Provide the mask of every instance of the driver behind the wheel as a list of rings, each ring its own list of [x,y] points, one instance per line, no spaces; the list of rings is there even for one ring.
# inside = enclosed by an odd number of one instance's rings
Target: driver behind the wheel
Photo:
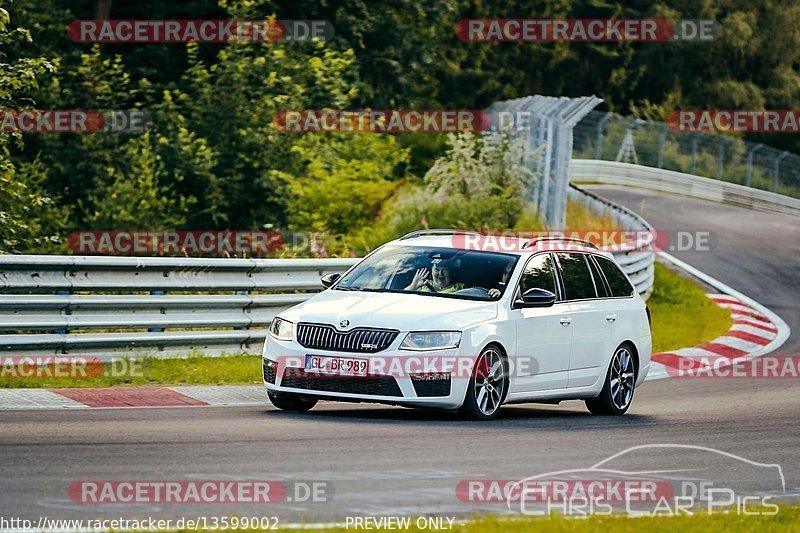
[[[453,283],[453,273],[450,264],[442,262],[438,259],[434,259],[431,269],[424,268],[418,269],[410,283],[404,290],[426,292],[451,293],[464,289],[465,285],[462,283]]]
[[[513,271],[514,263],[509,262],[505,267],[500,280],[497,288],[492,288],[488,291],[488,295],[492,298],[499,298],[503,290],[507,284],[511,275]]]

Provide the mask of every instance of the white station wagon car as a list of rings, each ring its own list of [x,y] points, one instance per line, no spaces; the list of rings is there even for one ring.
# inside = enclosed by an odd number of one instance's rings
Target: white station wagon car
[[[482,235],[455,230],[428,230],[415,232],[381,246],[343,274],[328,274],[321,279],[325,290],[274,318],[263,348],[263,379],[270,401],[280,409],[300,411],[311,409],[320,399],[353,402],[368,402],[455,410],[472,419],[493,419],[502,404],[533,402],[552,403],[581,398],[593,414],[623,415],[631,404],[635,388],[643,382],[650,367],[651,339],[649,310],[626,275],[609,254],[582,240],[549,238],[504,240],[503,252],[481,245]]]

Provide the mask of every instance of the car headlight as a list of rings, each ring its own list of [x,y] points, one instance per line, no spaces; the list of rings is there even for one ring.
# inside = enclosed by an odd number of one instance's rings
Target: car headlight
[[[455,331],[421,331],[419,332],[411,332],[407,334],[400,346],[401,349],[422,351],[452,348],[458,348],[461,338],[461,332]]]
[[[286,320],[276,317],[275,317],[269,327],[269,333],[278,340],[288,341],[293,339],[292,331],[292,323]]]

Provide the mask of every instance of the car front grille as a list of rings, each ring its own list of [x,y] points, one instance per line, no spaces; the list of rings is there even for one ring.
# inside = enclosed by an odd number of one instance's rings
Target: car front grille
[[[325,377],[312,372],[307,372],[303,369],[297,368],[286,368],[280,386],[285,387],[301,389],[336,393],[402,397],[402,393],[394,377],[386,376],[348,377],[335,376]]]
[[[427,379],[429,378],[416,378],[412,375],[412,382],[415,392],[418,397],[445,397],[450,395],[451,385],[451,380],[449,376],[445,378]]]
[[[355,328],[346,332],[338,332],[334,326],[327,324],[297,323],[297,340],[303,346],[308,348],[348,352],[375,353],[384,350],[392,343],[400,332],[396,330],[369,328]]]

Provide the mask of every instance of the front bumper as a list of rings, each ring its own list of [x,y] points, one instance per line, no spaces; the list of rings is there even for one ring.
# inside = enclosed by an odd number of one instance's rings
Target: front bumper
[[[279,341],[268,335],[262,356],[262,380],[267,391],[294,393],[326,399],[345,401],[380,403],[449,409],[455,409],[461,406],[464,400],[474,359],[458,353],[460,349],[420,352],[402,351],[397,349],[400,339],[387,349],[375,354],[331,351],[305,348],[294,341]],[[338,376],[304,370],[306,355],[318,355],[365,359],[369,361],[367,377]]]

